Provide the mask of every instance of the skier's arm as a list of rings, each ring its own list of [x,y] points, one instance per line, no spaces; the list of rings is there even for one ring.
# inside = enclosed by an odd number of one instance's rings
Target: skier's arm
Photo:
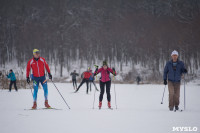
[[[77,74],[76,72],[76,76],[79,76],[78,72]]]
[[[182,70],[181,68],[182,73],[187,73],[187,69],[185,67],[184,62],[182,65]]]
[[[167,75],[169,70],[168,69],[168,62],[165,66],[164,70],[163,79],[163,80],[167,80]]]
[[[30,71],[31,67],[30,65],[30,61],[27,63],[26,74],[27,79],[29,76]]]
[[[44,61],[45,67],[48,73],[50,74],[50,71],[49,66],[44,58]]]
[[[84,76],[84,71],[81,75],[82,80]]]
[[[11,72],[8,76],[7,74],[7,78],[11,78]]]
[[[101,69],[95,70],[94,75],[95,76],[103,70],[103,68],[99,68]]]
[[[108,67],[108,71],[109,71],[115,76],[116,76],[116,72],[114,68],[113,69],[109,68]],[[114,70],[114,71],[113,72],[113,70]]]

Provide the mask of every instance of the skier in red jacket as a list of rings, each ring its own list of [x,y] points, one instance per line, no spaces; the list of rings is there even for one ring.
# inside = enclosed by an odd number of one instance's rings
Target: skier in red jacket
[[[101,73],[100,84],[100,89],[99,104],[99,109],[101,109],[102,105],[103,96],[105,91],[105,87],[106,85],[106,90],[108,103],[108,107],[111,108],[111,102],[110,104],[111,99],[110,90],[111,82],[110,73],[111,73],[115,76],[116,76],[116,72],[114,68],[113,69],[109,68],[106,61],[103,61],[103,65],[102,68],[98,69],[98,67],[94,73],[94,76],[98,74],[99,73]]]
[[[40,57],[40,54],[38,49],[34,49],[33,52],[33,58],[28,61],[26,72],[27,81],[28,85],[30,82],[29,73],[30,75],[30,71],[32,68],[33,78],[33,85],[34,89],[33,98],[33,105],[32,109],[36,109],[37,107],[37,96],[39,83],[41,83],[44,91],[45,103],[45,107],[47,108],[51,108],[49,104],[48,103],[48,92],[47,81],[45,77],[45,69],[47,70],[49,77],[49,79],[52,79],[52,75],[51,75],[49,67],[45,59],[46,58]]]
[[[86,92],[88,95],[89,83],[89,79],[91,75],[92,77],[92,73],[90,72],[90,68],[88,68],[88,69],[85,73],[84,71],[82,75],[83,79],[82,81],[75,92],[76,93],[82,85],[86,82],[87,88]]]

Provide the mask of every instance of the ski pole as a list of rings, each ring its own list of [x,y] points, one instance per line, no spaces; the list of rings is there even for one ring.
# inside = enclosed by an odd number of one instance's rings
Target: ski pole
[[[29,87],[31,90],[32,95],[33,97],[33,93],[31,85],[28,83]]]
[[[93,102],[93,108],[94,110],[95,98],[96,91],[96,87],[95,85],[95,89]],[[96,82],[97,80],[97,70],[96,72]],[[97,68],[99,66],[95,65],[93,65]]]
[[[186,108],[186,95],[185,82],[185,73],[184,75],[184,111]]]
[[[115,99],[115,104],[117,110],[117,106],[116,93],[115,86],[115,82],[114,83],[114,87]],[[113,75],[113,81],[115,81],[115,79]]]
[[[62,98],[69,109],[71,108],[69,106],[62,95],[58,89],[53,81],[51,80],[57,90]]]
[[[163,100],[165,92],[166,85],[165,85],[162,98],[161,104],[163,104]]]
[[[93,108],[94,110],[95,99],[96,89],[95,89],[93,102]]]

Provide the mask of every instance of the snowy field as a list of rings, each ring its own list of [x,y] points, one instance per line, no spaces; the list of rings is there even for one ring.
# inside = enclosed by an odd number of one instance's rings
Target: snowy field
[[[99,92],[96,93],[95,109],[92,109],[94,93],[94,89],[88,95],[85,93],[86,85],[83,85],[79,92],[75,94],[73,93],[72,84],[56,83],[57,86],[72,109],[69,110],[54,87],[53,84],[49,83],[49,102],[51,106],[61,110],[24,110],[32,108],[32,97],[30,89],[20,89],[17,94],[14,90],[10,93],[6,90],[0,90],[0,133],[168,133],[172,132],[172,127],[198,127],[198,133],[200,132],[200,86],[196,84],[186,84],[187,102],[187,110],[182,112],[168,112],[168,91],[166,90],[163,106],[160,104],[162,96],[164,85],[144,85],[120,84],[116,84],[117,99],[118,109],[115,109],[115,104],[113,86],[111,90],[113,110],[107,109],[107,105],[106,95],[104,95],[103,110],[98,110],[98,98]],[[40,89],[38,93],[38,108],[43,108],[44,98],[42,89]],[[183,91],[181,93],[181,102],[180,108],[183,108]],[[181,85],[181,91],[184,88]]]

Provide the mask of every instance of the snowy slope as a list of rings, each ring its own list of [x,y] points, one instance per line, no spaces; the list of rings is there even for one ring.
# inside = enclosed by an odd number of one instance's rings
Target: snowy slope
[[[92,109],[93,97],[93,91],[88,95],[85,94],[85,84],[78,93],[74,94],[71,84],[56,83],[56,84],[71,107],[69,111],[57,92],[53,85],[49,83],[49,101],[50,105],[63,110],[23,110],[31,108],[32,104],[32,99],[30,90],[26,89],[20,89],[18,93],[14,92],[10,93],[6,90],[0,91],[0,133],[73,133],[148,133],[167,133],[172,132],[172,127],[177,126],[188,126],[192,127],[194,126],[198,127],[200,133],[200,102],[199,98],[200,90],[200,86],[193,84],[187,84],[187,110],[183,112],[169,112],[167,107],[168,97],[168,92],[166,91],[163,105],[160,104],[164,85],[144,85],[118,84],[116,85],[118,109],[108,110],[106,106],[106,95],[104,95],[103,110],[97,110],[99,91],[96,94],[95,110]],[[43,108],[43,91],[41,88],[38,93],[38,103],[39,108]],[[112,106],[114,107],[115,103],[113,89],[112,85]],[[181,102],[183,102],[183,98],[181,98]],[[183,104],[179,107],[183,108]],[[183,91],[183,86],[180,87]]]

